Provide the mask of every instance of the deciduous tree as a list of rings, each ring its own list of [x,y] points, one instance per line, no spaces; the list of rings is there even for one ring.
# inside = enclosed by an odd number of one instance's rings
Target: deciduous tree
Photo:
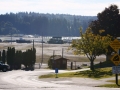
[[[107,50],[108,51],[107,49],[111,41],[111,37],[110,35],[104,36],[102,36],[98,34],[97,35],[93,34],[91,28],[88,28],[85,33],[82,33],[82,29],[80,29],[81,39],[77,40],[74,40],[72,43],[71,47],[73,50],[75,55],[76,54],[83,54],[83,53],[87,56],[90,61],[90,69],[93,70],[94,70],[94,61],[96,58],[96,56],[98,56],[102,54],[106,54]],[[100,30],[99,34],[100,33],[104,32],[104,30]]]

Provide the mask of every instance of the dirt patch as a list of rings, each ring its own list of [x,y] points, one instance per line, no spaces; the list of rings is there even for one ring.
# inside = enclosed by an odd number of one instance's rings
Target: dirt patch
[[[62,57],[62,49],[63,51],[63,57],[64,57],[70,60],[71,63],[71,61],[75,62],[73,61],[80,62],[89,62],[88,58],[86,56],[82,55],[78,56],[80,55],[74,55],[72,51],[73,50],[68,50],[68,46],[69,48],[70,44],[50,44],[44,43],[43,46],[43,63],[46,63],[48,61],[49,57],[53,55],[53,51],[54,51],[54,55],[61,55]],[[12,43],[0,43],[0,50],[2,51],[3,49],[7,49],[7,47],[15,47],[16,50],[20,50],[25,51],[25,50],[33,48],[33,44],[31,43],[17,43],[13,42],[15,43],[10,44]],[[35,43],[34,45],[36,49],[36,60],[37,58],[36,62],[40,62],[42,59],[42,44],[40,43]],[[105,61],[105,56],[100,56],[94,61],[96,62]]]

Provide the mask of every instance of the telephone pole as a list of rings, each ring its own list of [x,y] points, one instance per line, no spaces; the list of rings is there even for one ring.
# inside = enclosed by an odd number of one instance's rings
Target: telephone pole
[[[42,34],[42,54],[41,65],[39,62],[39,70],[41,68],[43,61],[43,32]]]

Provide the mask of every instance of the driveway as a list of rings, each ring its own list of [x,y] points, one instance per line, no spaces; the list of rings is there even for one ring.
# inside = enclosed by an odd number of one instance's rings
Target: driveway
[[[34,71],[26,71],[20,70],[14,71],[16,70],[5,72],[0,72],[0,90],[117,90],[120,88],[106,88],[94,87],[94,86],[106,83],[104,80],[99,80],[101,81],[85,78],[59,78],[61,77],[57,78],[55,78],[49,79],[51,78],[45,79],[38,79],[38,76],[41,75],[45,74],[52,73],[54,74],[54,70],[42,69],[37,69]],[[63,72],[67,72],[63,70],[58,71],[61,73]]]

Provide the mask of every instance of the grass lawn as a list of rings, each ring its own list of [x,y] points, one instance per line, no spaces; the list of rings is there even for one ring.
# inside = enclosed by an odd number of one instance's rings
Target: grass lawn
[[[95,69],[94,71],[88,70],[84,71],[74,72],[64,73],[58,74],[58,77],[83,77],[97,79],[106,78],[114,76],[112,73],[112,69],[111,71],[112,68],[101,68],[99,69]],[[38,77],[40,78],[54,78],[55,76],[55,74],[47,74],[49,75],[44,75]]]
[[[83,77],[95,79],[101,79],[106,78],[113,77],[116,75],[112,74],[112,68],[110,67],[108,67],[106,68],[95,69],[95,71],[88,70],[84,71],[75,72],[65,73],[58,74],[58,78],[63,77],[81,77],[79,78]],[[108,84],[97,86],[98,87],[103,87],[116,88],[120,88],[120,86],[117,86],[115,82],[115,80],[110,80],[106,82],[113,82],[113,84]],[[45,75],[39,76],[39,78],[54,78],[57,76],[54,74],[49,74]],[[120,78],[118,83],[120,84]]]
[[[120,86],[118,86],[116,84],[116,80],[109,80],[106,82],[112,82],[114,84],[108,84],[97,86],[99,87],[103,87],[116,88],[120,88]],[[120,85],[120,80],[119,78],[118,83]]]

